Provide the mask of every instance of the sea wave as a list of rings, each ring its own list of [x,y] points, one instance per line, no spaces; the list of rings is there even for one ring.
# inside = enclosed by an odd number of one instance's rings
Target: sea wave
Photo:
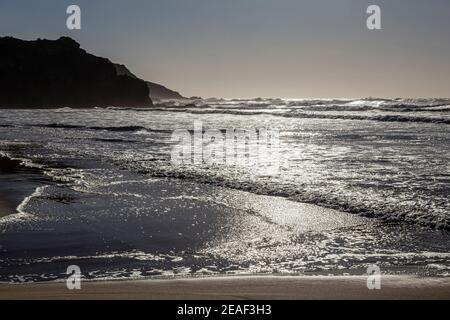
[[[352,114],[348,115],[342,114],[314,114],[304,113],[293,112],[280,115],[285,117],[304,118],[325,119],[348,120],[364,120],[369,121],[392,122],[414,122],[427,123],[446,124],[450,124],[450,118],[433,116],[433,117],[418,116],[400,115],[360,115]]]
[[[162,133],[171,132],[173,131],[148,128],[143,126],[89,126],[77,125],[58,123],[53,123],[49,124],[37,124],[29,125],[35,127],[51,128],[60,129],[70,129],[89,130],[93,130],[119,132],[138,132],[142,131],[151,132],[155,132]]]
[[[450,218],[445,212],[430,214],[429,208],[420,206],[416,204],[412,206],[408,203],[403,203],[399,202],[391,203],[368,202],[363,200],[357,201],[338,196],[332,193],[324,193],[319,190],[312,190],[305,185],[299,184],[281,183],[278,181],[261,179],[261,180],[254,179],[243,174],[230,176],[224,175],[217,175],[215,169],[207,170],[188,167],[176,167],[165,164],[159,161],[150,163],[146,163],[145,167],[138,171],[154,177],[166,177],[192,181],[199,183],[212,185],[250,192],[255,194],[284,197],[294,201],[313,204],[324,207],[369,217],[376,218],[389,222],[403,222],[422,225],[437,229],[442,229],[450,231]]]
[[[428,116],[418,116],[394,114],[394,115],[389,114],[373,115],[346,114],[318,113],[312,113],[300,112],[293,110],[286,111],[248,110],[210,109],[212,110],[183,110],[183,112],[194,114],[220,114],[241,115],[245,116],[266,115],[292,118],[307,119],[353,120],[366,121],[391,122],[410,122],[427,123],[446,124],[450,124],[450,117]],[[172,112],[172,110],[166,110],[164,111]]]

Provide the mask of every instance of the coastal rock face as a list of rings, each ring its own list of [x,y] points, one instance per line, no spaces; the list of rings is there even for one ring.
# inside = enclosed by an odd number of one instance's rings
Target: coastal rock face
[[[180,93],[172,90],[162,85],[155,83],[147,81],[147,85],[149,89],[149,94],[151,99],[157,100],[178,99],[188,99],[183,97]],[[125,65],[115,64],[116,70],[118,75],[125,75],[133,78],[137,78]]]
[[[84,51],[77,42],[67,37],[62,37],[57,40],[47,40],[25,41],[9,37],[0,37],[0,108],[53,108],[66,107],[81,108],[115,106],[120,107],[145,107],[152,106],[146,81],[117,74],[114,64],[107,59],[95,56]]]
[[[187,99],[184,97],[179,93],[175,91],[169,89],[162,85],[156,83],[148,82],[147,81],[147,85],[149,89],[150,97],[153,99],[161,100],[172,99]]]

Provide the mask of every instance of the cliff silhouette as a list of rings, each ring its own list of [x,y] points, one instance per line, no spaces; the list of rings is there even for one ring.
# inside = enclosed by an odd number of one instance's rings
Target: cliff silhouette
[[[66,37],[62,37],[57,40],[44,40],[26,41],[10,37],[0,37],[0,108],[54,108],[65,107],[82,108],[114,106],[119,107],[148,107],[153,105],[149,95],[149,90],[146,82],[140,79],[118,74],[114,64],[106,58],[98,57],[88,53],[73,39]]]
[[[162,85],[155,83],[147,81],[147,85],[149,89],[150,98],[159,100],[174,99],[188,99],[184,97],[178,92],[170,89]]]
[[[150,98],[154,100],[180,99],[188,99],[182,96],[179,92],[172,90],[160,84],[148,81],[146,81],[149,91]],[[119,64],[115,64],[116,70],[119,75],[125,75],[133,78],[137,78],[125,65]]]

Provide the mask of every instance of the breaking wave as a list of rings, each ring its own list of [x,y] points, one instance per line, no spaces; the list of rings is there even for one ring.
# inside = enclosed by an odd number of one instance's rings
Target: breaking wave
[[[34,126],[47,128],[66,129],[92,130],[104,131],[119,132],[137,132],[142,131],[163,133],[168,132],[172,132],[168,130],[160,130],[148,128],[141,126],[91,126],[73,125],[69,124],[51,123],[52,124],[47,124],[31,125]]]

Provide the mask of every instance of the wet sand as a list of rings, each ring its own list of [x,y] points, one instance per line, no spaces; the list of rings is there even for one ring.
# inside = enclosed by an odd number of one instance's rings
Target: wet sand
[[[36,186],[36,182],[31,180],[34,178],[43,176],[41,171],[40,171],[35,168],[28,168],[22,165],[22,161],[11,159],[5,156],[0,155],[0,217],[1,217],[16,213],[16,208],[23,200],[27,196],[32,193]]]
[[[7,199],[7,198],[4,194],[0,193],[0,217],[15,213],[15,210],[11,203]],[[19,163],[17,163],[11,160],[6,157],[0,156],[0,174],[3,174],[10,171],[12,167],[19,166]]]
[[[0,299],[145,299],[154,300],[173,299],[177,300],[202,299],[210,300],[219,299],[362,299],[411,299],[415,300],[428,299],[450,299],[450,278],[430,278],[411,276],[382,276],[380,290],[369,290],[366,285],[367,277],[363,276],[232,276],[224,277],[193,279],[149,280],[87,281],[81,282],[81,290],[67,290],[65,282],[56,282],[25,284],[0,284]]]
[[[450,299],[450,278],[433,278],[408,275],[398,276],[382,276],[381,290],[369,290],[366,285],[367,277],[354,275],[350,276],[293,276],[269,275],[267,276],[235,276],[204,278],[97,281],[82,281],[82,290],[68,290],[65,282],[48,282],[17,284],[0,283],[0,299],[177,299],[181,300],[194,299]],[[258,211],[270,210],[271,218],[280,223],[287,220],[298,232],[315,231],[322,231],[339,227],[372,223],[369,219],[332,210],[324,209],[309,205],[289,202],[282,198],[247,195],[245,201],[255,198],[254,203],[259,204]],[[9,175],[0,191],[0,217],[16,212],[15,203],[9,200],[17,198],[16,203],[22,201],[23,197],[30,194],[37,185],[29,185],[28,176],[17,175],[17,171],[21,170],[20,162],[0,157],[0,164],[4,165],[0,173]],[[20,188],[13,188],[9,178],[15,176]],[[170,189],[156,184],[155,188]],[[28,189],[22,190],[26,180]],[[32,172],[37,176],[40,174]],[[16,191],[20,190],[23,194]]]
[[[0,217],[6,216],[12,214],[16,212],[16,209],[12,206],[10,202],[6,200],[4,195],[0,194]]]

